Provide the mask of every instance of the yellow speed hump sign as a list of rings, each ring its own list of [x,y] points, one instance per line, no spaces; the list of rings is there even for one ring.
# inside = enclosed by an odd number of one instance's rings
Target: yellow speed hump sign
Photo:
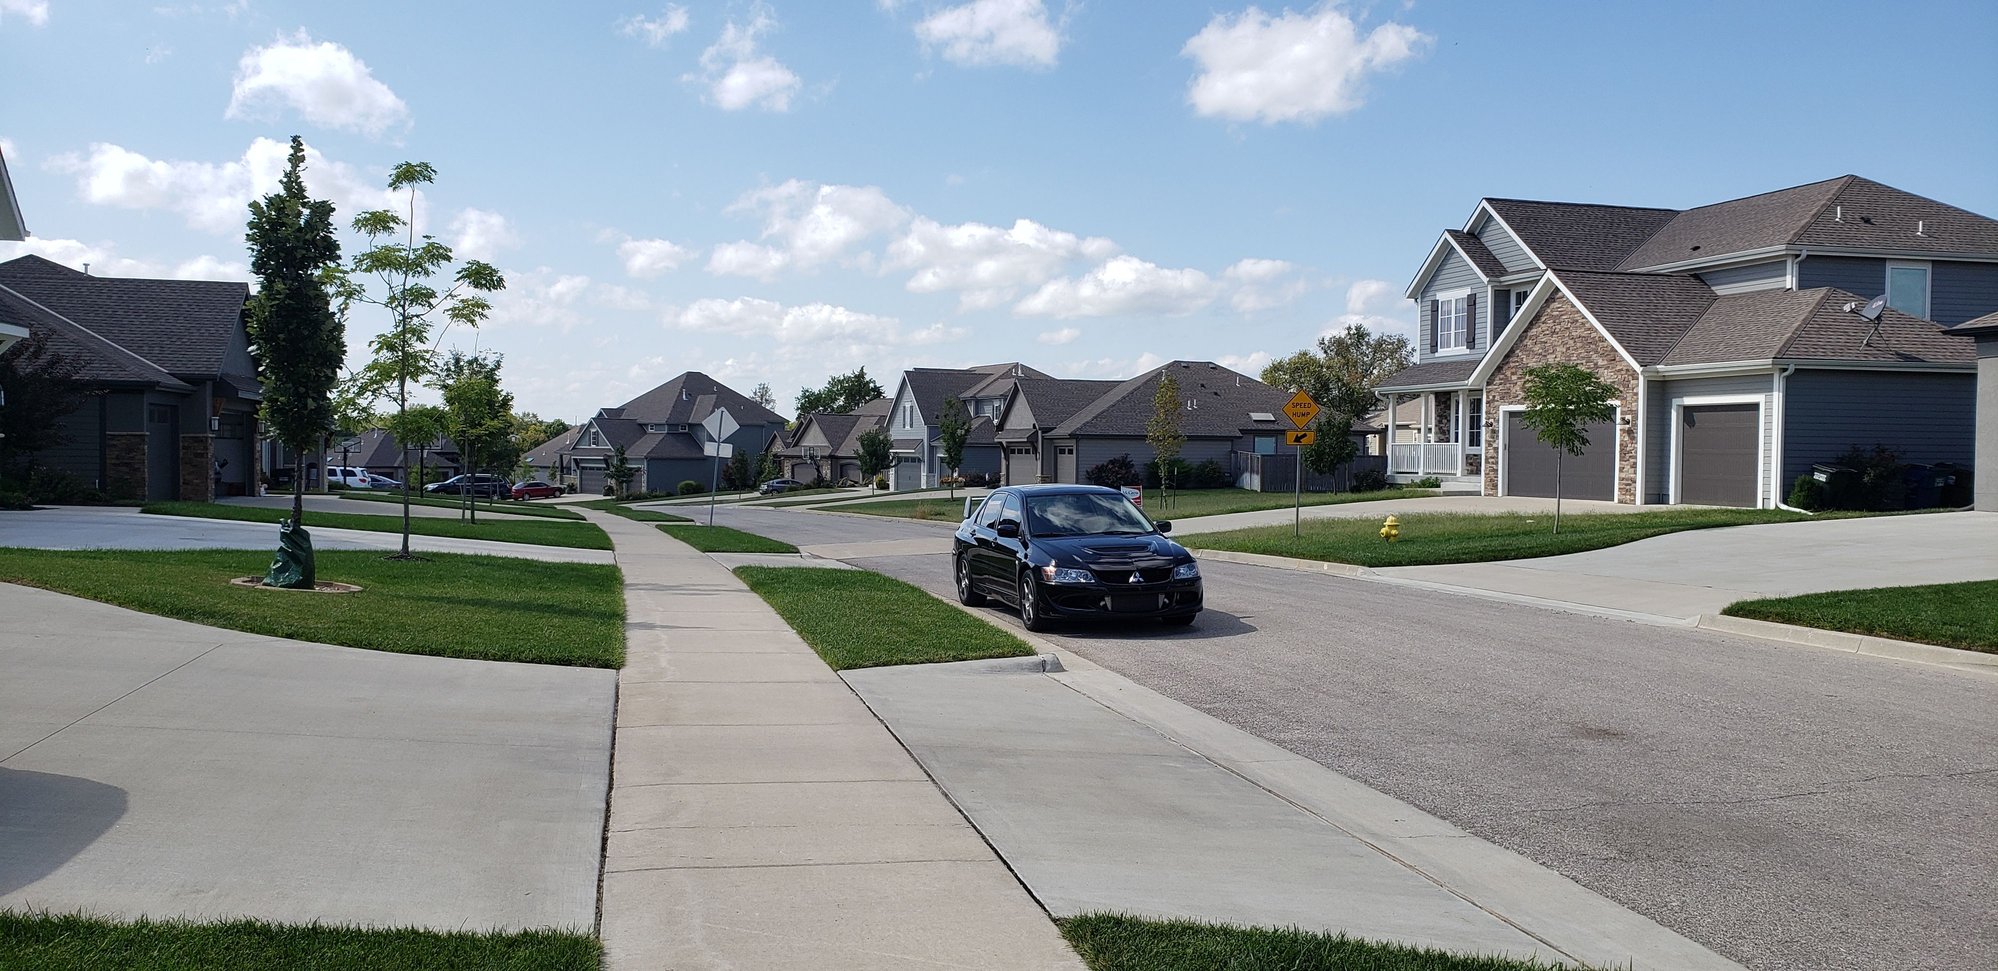
[[[1317,432],[1313,430],[1294,430],[1284,432],[1285,439],[1284,444],[1292,446],[1307,446],[1315,444],[1317,439]]]
[[[1293,395],[1283,406],[1283,412],[1298,429],[1305,429],[1319,413],[1320,407],[1310,396],[1300,390]]]

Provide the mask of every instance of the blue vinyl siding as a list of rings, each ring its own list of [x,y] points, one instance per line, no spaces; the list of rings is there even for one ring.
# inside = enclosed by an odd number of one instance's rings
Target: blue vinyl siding
[[[1644,421],[1644,494],[1646,503],[1666,503],[1669,499],[1672,473],[1673,407],[1674,400],[1699,397],[1759,395],[1762,399],[1762,468],[1770,468],[1770,451],[1774,446],[1773,373],[1721,377],[1648,381],[1645,390],[1645,404],[1648,411]]]
[[[1972,373],[1936,373],[1800,370],[1785,378],[1784,461],[1778,484],[1783,490],[1814,463],[1829,461],[1855,445],[1868,448],[1878,444],[1892,448],[1906,462],[1928,464],[1951,462],[1968,465],[1972,460],[1975,417],[1976,376]]]
[[[1423,300],[1438,292],[1453,292],[1485,286],[1486,281],[1473,266],[1452,247],[1422,290]]]
[[[1931,261],[1930,300],[1931,319],[1947,327],[1998,310],[1998,264],[1943,261]],[[1799,271],[1798,288],[1836,287],[1866,298],[1877,296],[1884,292],[1887,260],[1875,258],[1839,257],[1811,257],[1804,260]]]
[[[1787,286],[1787,261],[1780,260],[1771,262],[1699,272],[1699,278],[1718,294],[1724,295],[1776,289],[1782,289]]]
[[[1521,271],[1534,268],[1538,265],[1512,235],[1495,220],[1488,219],[1474,232],[1508,271]]]
[[[1476,295],[1477,305],[1473,321],[1474,331],[1469,350],[1476,352],[1490,345],[1491,302],[1487,282],[1458,252],[1451,248],[1418,296],[1418,319],[1420,323],[1417,345],[1418,361],[1430,359],[1435,350],[1429,324],[1429,301],[1441,294],[1460,294],[1467,291]],[[1453,353],[1443,357],[1459,356]]]

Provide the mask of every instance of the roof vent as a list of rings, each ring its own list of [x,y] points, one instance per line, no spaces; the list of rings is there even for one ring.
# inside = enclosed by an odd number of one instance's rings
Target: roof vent
[[[1835,206],[1835,221],[1839,222],[1843,222],[1842,209],[1842,205]]]
[[[1690,250],[1696,252],[1702,249],[1702,245],[1696,244],[1692,246],[1691,245]]]
[[[1872,225],[1874,221],[1871,216],[1861,216],[1860,221],[1865,224]]]
[[[1925,236],[1925,220],[1918,220],[1916,235],[1919,236]]]

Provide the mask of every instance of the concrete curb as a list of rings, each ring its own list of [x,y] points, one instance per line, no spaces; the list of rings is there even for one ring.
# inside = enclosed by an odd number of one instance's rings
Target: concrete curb
[[[1714,614],[1700,614],[1695,624],[1698,628],[1848,653],[1943,666],[1975,673],[1998,676],[1998,654],[1990,654],[1914,642]]]
[[[1325,573],[1357,579],[1375,578],[1373,571],[1365,567],[1343,563],[1251,553],[1190,547],[1196,558],[1304,572]]]

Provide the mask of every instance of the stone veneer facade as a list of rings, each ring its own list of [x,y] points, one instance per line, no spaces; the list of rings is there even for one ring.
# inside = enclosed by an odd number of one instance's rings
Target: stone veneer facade
[[[147,468],[148,456],[148,434],[144,432],[107,432],[104,436],[105,468],[104,490],[112,499],[129,500],[143,500],[147,498],[148,486]]]
[[[207,434],[185,434],[181,436],[180,455],[180,499],[185,501],[209,502],[215,498],[212,464],[212,437]]]
[[[1619,390],[1620,417],[1618,435],[1619,459],[1615,499],[1623,503],[1635,503],[1637,491],[1637,429],[1641,424],[1638,408],[1639,375],[1565,295],[1557,291],[1527,323],[1485,386],[1485,414],[1493,425],[1486,433],[1485,454],[1494,458],[1483,465],[1484,494],[1498,496],[1499,448],[1498,422],[1503,422],[1503,407],[1524,405],[1523,388],[1526,369],[1544,364],[1571,363],[1589,370]]]

